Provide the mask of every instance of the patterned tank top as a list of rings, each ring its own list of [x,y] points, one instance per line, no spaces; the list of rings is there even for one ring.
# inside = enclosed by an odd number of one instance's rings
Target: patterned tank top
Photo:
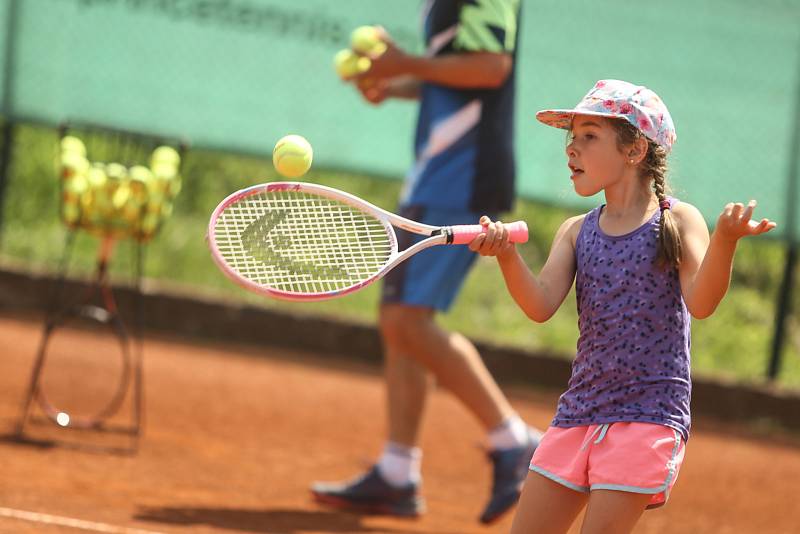
[[[658,211],[644,225],[626,235],[612,236],[605,234],[599,226],[600,206],[586,215],[576,242],[576,294],[580,334],[568,389],[560,398],[552,426],[568,427],[617,422],[645,422],[665,425],[680,431],[687,440],[690,428],[690,317],[683,299],[677,269],[664,269],[654,264],[660,215]],[[678,201],[669,199],[674,206]]]

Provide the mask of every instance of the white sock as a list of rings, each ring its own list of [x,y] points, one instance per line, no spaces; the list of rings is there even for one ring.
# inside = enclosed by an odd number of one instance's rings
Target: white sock
[[[492,450],[516,448],[528,444],[535,438],[532,434],[529,428],[521,418],[515,414],[504,421],[488,433],[488,441]]]
[[[417,484],[421,479],[421,464],[422,452],[420,448],[416,447],[410,447],[392,442],[387,442],[377,464],[383,478],[393,486],[398,487],[404,487],[411,483]]]

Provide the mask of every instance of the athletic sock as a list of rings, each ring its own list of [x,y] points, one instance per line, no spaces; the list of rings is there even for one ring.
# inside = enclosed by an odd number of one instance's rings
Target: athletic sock
[[[497,450],[514,448],[523,446],[529,443],[535,438],[532,434],[529,428],[521,418],[516,414],[507,418],[503,422],[488,433],[488,441],[492,450]]]
[[[421,464],[422,452],[420,448],[416,447],[410,447],[400,444],[392,442],[387,442],[377,464],[381,475],[388,483],[395,487],[404,487],[410,484],[418,484],[421,479]]]

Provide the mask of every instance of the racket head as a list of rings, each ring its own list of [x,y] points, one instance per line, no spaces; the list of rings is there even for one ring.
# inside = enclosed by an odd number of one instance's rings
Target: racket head
[[[223,273],[243,288],[274,298],[293,301],[325,300],[351,293],[379,279],[397,255],[397,237],[384,211],[352,195],[326,186],[299,182],[273,182],[252,186],[233,193],[223,200],[212,213],[207,230],[207,239],[213,260]]]
[[[82,429],[99,428],[119,411],[125,399],[132,375],[132,355],[128,337],[121,319],[114,310],[115,306],[104,303],[100,306],[87,303],[70,307],[62,311],[48,324],[40,344],[40,357],[48,359],[41,369],[36,396],[39,405],[45,415],[59,426]]]

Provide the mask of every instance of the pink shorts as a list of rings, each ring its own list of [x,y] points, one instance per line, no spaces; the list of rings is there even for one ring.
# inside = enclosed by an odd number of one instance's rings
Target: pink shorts
[[[685,454],[685,442],[680,432],[664,425],[645,423],[618,422],[614,423],[566,428],[549,427],[536,450],[529,469],[573,490],[584,492],[599,489],[614,490],[653,495],[647,508],[654,508],[664,504],[676,479]]]

